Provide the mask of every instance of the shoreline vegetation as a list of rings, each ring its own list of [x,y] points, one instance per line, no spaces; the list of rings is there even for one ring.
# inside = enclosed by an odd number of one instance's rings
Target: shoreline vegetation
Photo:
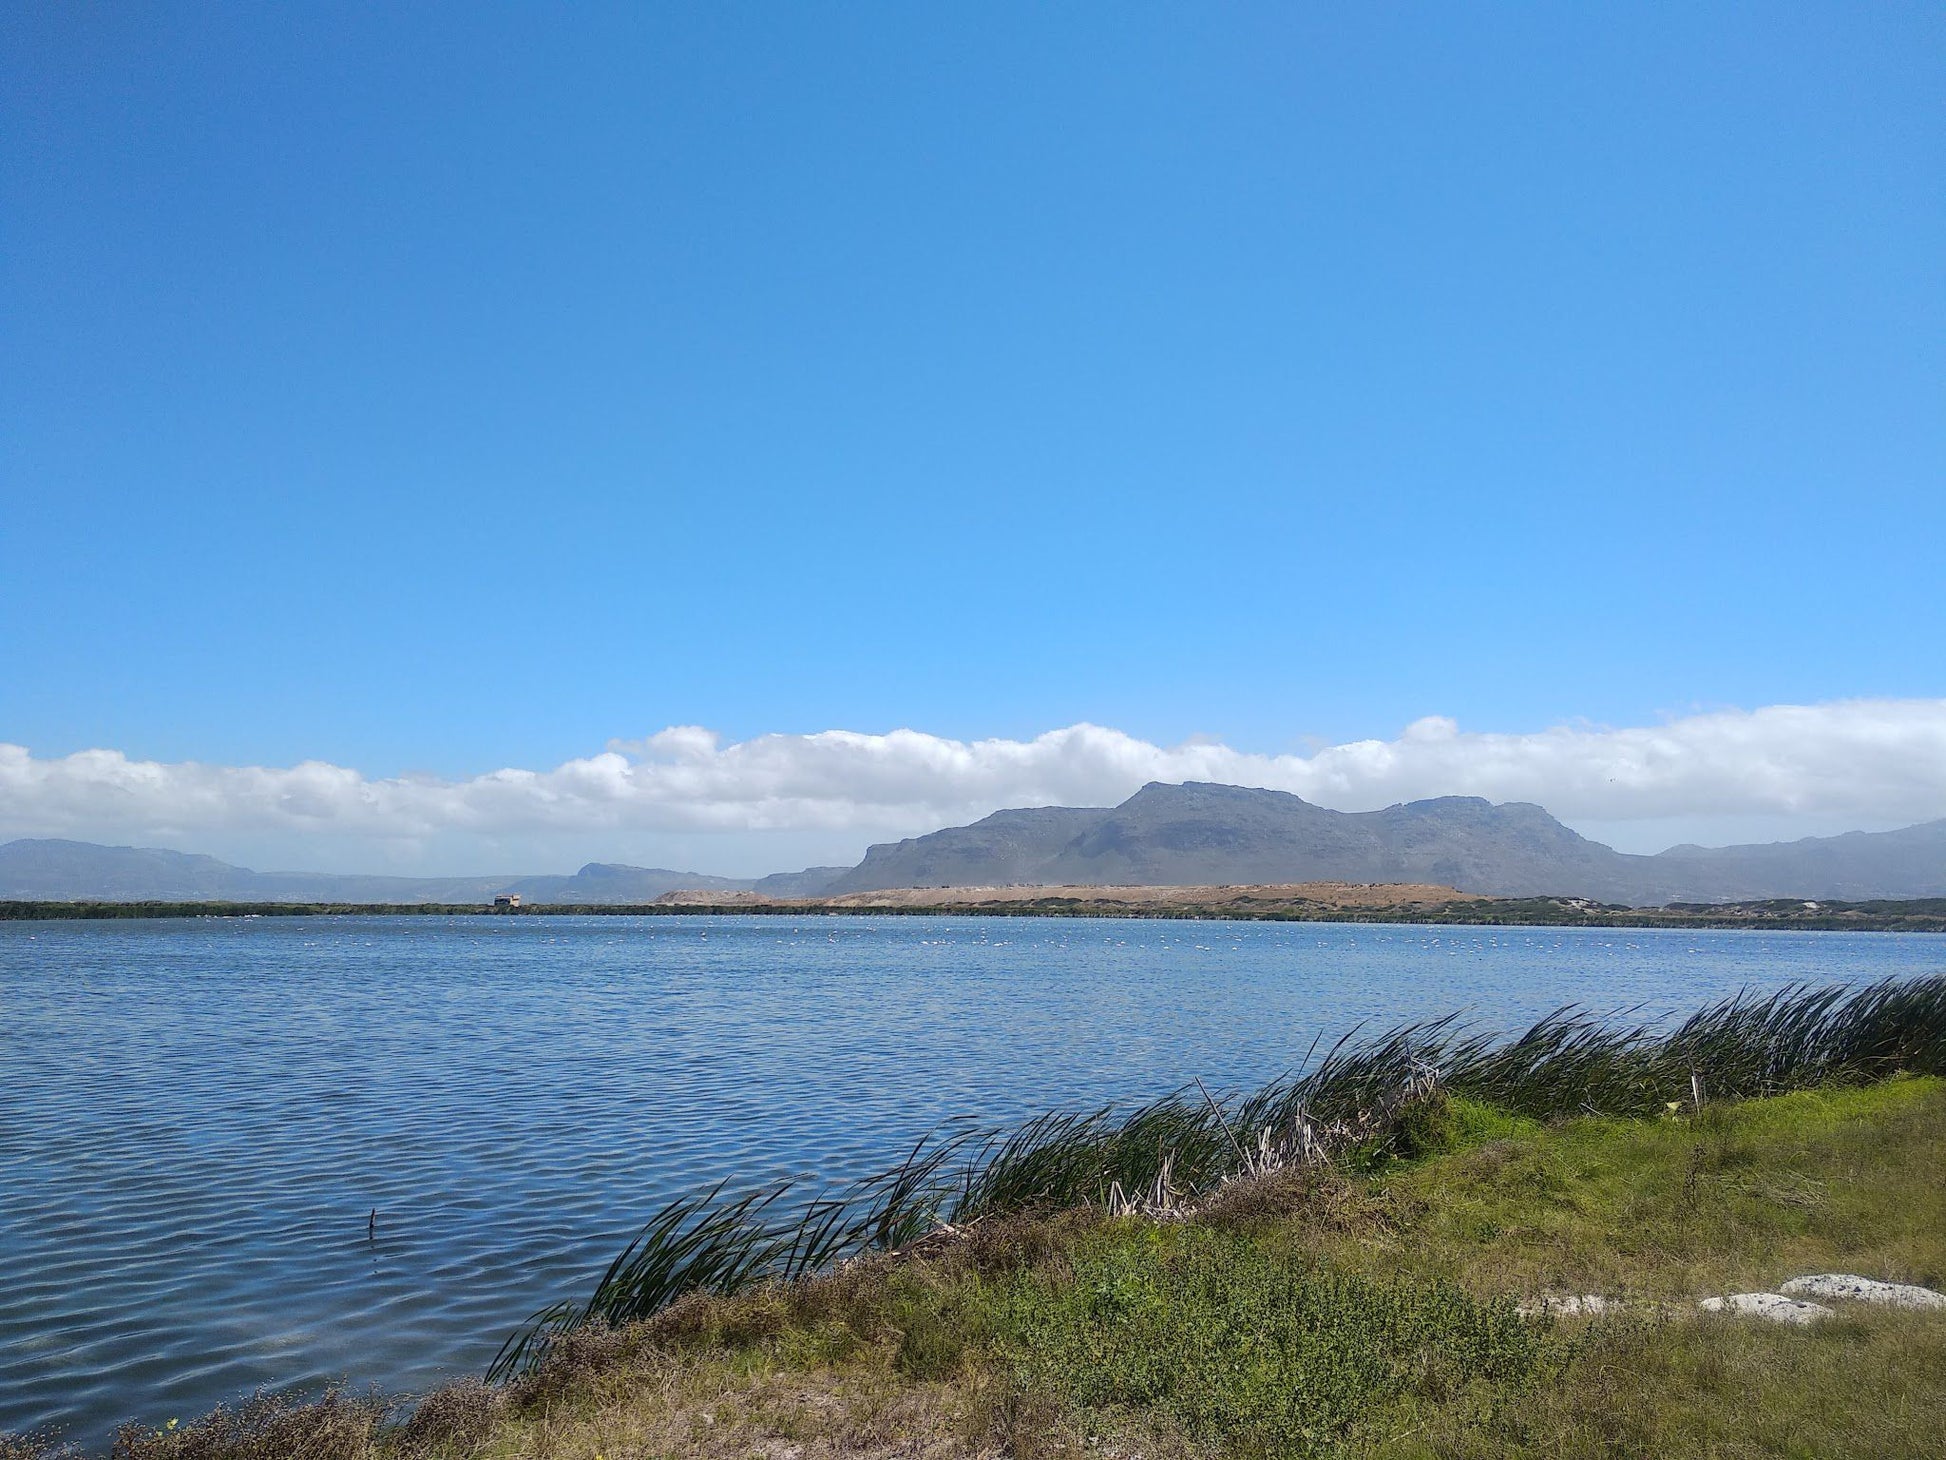
[[[1276,921],[1482,926],[1946,932],[1946,898],[1858,900],[1782,899],[1628,907],[1573,897],[1488,897],[1421,885],[1314,883],[1283,885],[1203,887],[1051,887],[897,889],[833,899],[773,899],[745,893],[672,893],[649,903],[541,903],[511,909],[479,903],[382,904],[137,900],[0,900],[0,921],[89,920],[159,918],[329,916],[974,916]]]
[[[438,1389],[408,1410],[376,1397],[261,1398],[182,1425],[129,1425],[115,1446],[120,1460],[405,1460],[615,1460],[622,1456],[1014,1456],[1931,1455],[1946,1452],[1946,1313],[1851,1309],[1803,1330],[1699,1311],[1701,1296],[1770,1289],[1796,1274],[1831,1270],[1939,1288],[1946,1278],[1946,973],[1852,989],[1802,987],[1714,1004],[1671,1030],[1616,1024],[1567,1008],[1508,1040],[1478,1034],[1451,1017],[1343,1041],[1303,1074],[1223,1099],[1198,1084],[1136,1109],[1047,1115],[1004,1133],[952,1129],[918,1145],[899,1166],[837,1194],[714,1189],[667,1205],[585,1296],[542,1312],[510,1339],[488,1378]],[[1589,1319],[1545,1299],[1604,1294],[1608,1311]],[[0,1439],[3,1460],[57,1452]]]

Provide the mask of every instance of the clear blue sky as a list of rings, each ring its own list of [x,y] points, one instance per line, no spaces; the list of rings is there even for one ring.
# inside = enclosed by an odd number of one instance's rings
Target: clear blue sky
[[[947,736],[1028,735],[1085,718],[1163,743],[1201,732],[1254,751],[1394,732],[1421,714],[1522,731],[1577,717],[1633,725],[1693,707],[1940,694],[1946,679],[1946,12],[1935,6],[692,5],[585,7],[14,4],[0,21],[0,324],[0,737],[51,755],[99,745],[169,760],[283,764],[314,756],[380,774],[545,765],[677,722],[748,734],[909,725]]]

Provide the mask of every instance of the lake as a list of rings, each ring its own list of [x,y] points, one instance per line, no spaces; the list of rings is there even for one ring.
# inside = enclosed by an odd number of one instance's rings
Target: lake
[[[407,1391],[483,1370],[513,1326],[553,1299],[580,1296],[657,1204],[718,1177],[846,1179],[888,1164],[925,1131],[958,1116],[1005,1123],[1045,1110],[1157,1096],[1199,1075],[1214,1088],[1250,1087],[1298,1066],[1316,1036],[1466,1008],[1489,1027],[1518,1028],[1565,1002],[1679,1015],[1737,989],[1915,974],[1946,968],[1946,940],[1922,934],[1480,928],[961,917],[287,918],[0,924],[0,1431],[53,1426],[94,1447],[122,1420],[184,1419],[257,1387],[345,1380]]]

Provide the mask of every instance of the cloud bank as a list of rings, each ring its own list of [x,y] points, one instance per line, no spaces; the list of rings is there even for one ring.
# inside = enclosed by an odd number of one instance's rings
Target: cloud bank
[[[559,835],[798,832],[909,834],[975,818],[1001,806],[1114,804],[1148,781],[1207,780],[1286,790],[1335,809],[1360,810],[1433,795],[1470,795],[1537,802],[1571,823],[1786,816],[1829,823],[1893,825],[1946,816],[1946,700],[1865,700],[1706,713],[1638,729],[1572,725],[1519,734],[1469,732],[1438,716],[1412,723],[1396,739],[1355,741],[1306,754],[1259,755],[1208,742],[1163,747],[1112,729],[1082,723],[1025,740],[957,741],[911,730],[768,735],[730,744],[703,728],[674,727],[547,770],[502,769],[468,779],[376,778],[320,761],[279,768],[143,761],[102,749],[45,759],[18,745],[0,744],[0,835],[164,840],[269,833],[396,842]]]

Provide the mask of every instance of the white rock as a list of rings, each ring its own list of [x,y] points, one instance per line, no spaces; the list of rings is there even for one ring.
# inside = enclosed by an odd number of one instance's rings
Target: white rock
[[[1519,1305],[1517,1310],[1522,1316],[1533,1317],[1552,1315],[1566,1316],[1599,1315],[1610,1311],[1619,1305],[1600,1295],[1545,1296],[1536,1301]]]
[[[1727,1312],[1760,1317],[1773,1321],[1803,1326],[1835,1315],[1835,1310],[1818,1303],[1797,1300],[1777,1293],[1744,1293],[1701,1300],[1699,1307],[1706,1312]]]
[[[1828,1273],[1797,1277],[1781,1285],[1781,1293],[1802,1297],[1867,1302],[1908,1309],[1946,1309],[1946,1294],[1916,1285],[1884,1282],[1849,1274]]]

